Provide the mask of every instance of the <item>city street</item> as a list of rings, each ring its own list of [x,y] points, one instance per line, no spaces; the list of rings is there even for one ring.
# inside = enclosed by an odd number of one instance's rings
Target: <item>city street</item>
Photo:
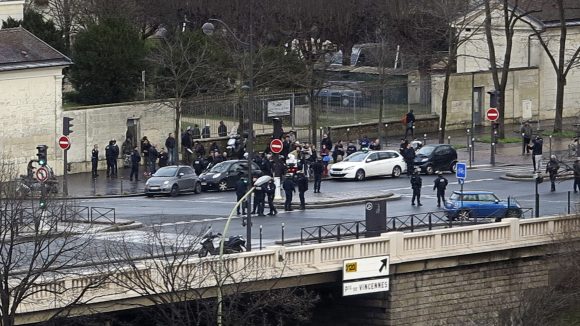
[[[143,241],[145,232],[153,226],[160,227],[161,232],[169,234],[177,233],[194,228],[203,229],[211,225],[214,232],[221,232],[229,214],[235,203],[235,192],[209,192],[197,195],[191,194],[175,197],[157,197],[153,198],[139,197],[78,200],[78,204],[84,206],[112,207],[116,209],[117,218],[128,219],[143,223],[145,228],[96,235],[98,239],[108,241],[123,238],[127,241],[139,243]],[[282,238],[282,224],[284,224],[285,239],[300,238],[300,228],[310,226],[339,223],[364,219],[364,204],[350,206],[287,212],[280,210],[278,216],[253,217],[253,248],[259,245],[259,227],[263,226],[263,245],[270,245]],[[423,176],[422,207],[415,207],[410,205],[411,190],[406,175],[397,179],[387,178],[373,179],[359,182],[328,180],[322,183],[322,194],[307,193],[307,199],[331,193],[368,192],[369,196],[390,192],[401,195],[401,200],[388,201],[388,216],[395,216],[437,210],[435,193],[432,189],[435,176]],[[495,192],[502,200],[510,196],[515,197],[522,206],[528,208],[534,208],[534,183],[522,181],[510,181],[499,179],[508,170],[516,172],[526,168],[515,166],[508,167],[483,167],[470,170],[463,190],[486,190]],[[566,213],[567,207],[567,191],[572,190],[572,180],[568,180],[557,183],[557,191],[552,194],[549,190],[549,181],[540,184],[540,212],[542,216]],[[241,216],[235,216],[228,235],[239,234],[245,235],[246,231],[241,225]],[[460,188],[453,174],[448,173],[444,176],[449,180],[447,196]],[[580,200],[580,195],[572,194],[572,211]]]

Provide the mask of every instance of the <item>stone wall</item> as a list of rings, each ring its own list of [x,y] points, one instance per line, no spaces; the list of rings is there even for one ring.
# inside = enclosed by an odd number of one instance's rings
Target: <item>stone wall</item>
[[[325,319],[327,324],[338,325],[479,325],[492,324],[499,316],[518,306],[521,300],[521,295],[529,289],[546,287],[550,281],[550,265],[547,260],[532,249],[519,249],[512,251],[497,252],[461,257],[452,257],[438,260],[420,261],[391,266],[390,292],[346,297],[342,297],[338,286],[320,291],[324,302],[315,311],[316,318]]]

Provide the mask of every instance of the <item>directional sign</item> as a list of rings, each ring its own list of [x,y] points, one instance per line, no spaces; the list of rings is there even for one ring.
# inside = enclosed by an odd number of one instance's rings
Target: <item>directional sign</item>
[[[456,163],[456,178],[461,179],[465,179],[467,175],[467,168],[466,163],[461,162],[457,162],[459,163]]]
[[[365,258],[346,260],[343,263],[343,280],[354,280],[367,278],[380,277],[384,277],[389,275],[389,256],[378,256],[376,257]]]
[[[499,111],[495,108],[489,108],[486,112],[486,118],[490,121],[494,121],[498,120],[499,116]]]
[[[69,137],[65,136],[60,136],[58,140],[59,146],[60,148],[64,150],[68,150],[70,148],[71,144]]]
[[[349,296],[370,293],[389,291],[389,277],[383,278],[367,280],[347,282],[343,283],[343,296]]]
[[[36,178],[39,182],[43,183],[48,180],[49,176],[49,170],[45,167],[39,167],[36,172]]]
[[[281,152],[282,152],[283,146],[283,144],[281,140],[279,139],[273,139],[270,144],[270,148],[273,153],[278,154]]]

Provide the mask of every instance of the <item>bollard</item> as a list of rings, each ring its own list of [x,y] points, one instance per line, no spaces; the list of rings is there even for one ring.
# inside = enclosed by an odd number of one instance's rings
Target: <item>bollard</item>
[[[549,138],[549,156],[551,159],[552,153],[552,135],[550,135]]]
[[[571,214],[571,193],[569,190],[567,193],[568,197],[567,195],[567,214]]]
[[[263,234],[263,227],[261,224],[259,227],[259,249],[262,250],[262,246]]]
[[[282,235],[281,244],[284,245],[285,239],[284,240],[285,234],[285,224],[283,223],[282,222],[281,227]]]
[[[350,128],[348,128],[346,129],[347,133],[347,145],[348,147],[348,142],[350,142]]]
[[[427,134],[424,134],[423,137],[423,145],[426,145],[427,143]]]
[[[472,168],[472,146],[470,143],[468,148],[469,154],[469,168]]]
[[[451,136],[449,136],[447,137],[448,141],[448,144],[451,144]]]
[[[475,137],[471,138],[471,142],[472,154],[472,160],[473,162],[477,161],[475,159],[475,138],[473,138]]]
[[[120,195],[124,194],[123,193],[123,178],[120,178]]]
[[[388,123],[386,123],[384,124],[385,128],[385,138],[384,136],[385,142],[385,147],[388,147],[388,125],[389,127]]]

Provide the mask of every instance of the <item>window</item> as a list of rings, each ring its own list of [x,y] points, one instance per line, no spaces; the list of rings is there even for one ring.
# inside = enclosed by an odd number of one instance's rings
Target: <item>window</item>
[[[379,159],[383,160],[384,159],[390,159],[398,157],[398,154],[393,152],[379,152],[378,155],[379,155]]]
[[[497,199],[493,194],[481,194],[480,193],[479,198],[480,201],[493,202]]]
[[[374,153],[370,155],[369,156],[367,159],[367,161],[371,162],[373,161],[377,161],[378,159],[378,154],[376,153]]]
[[[465,194],[463,198],[463,201],[475,201],[479,200],[477,199],[477,195],[470,194],[472,195]]]
[[[184,173],[184,175],[190,175],[194,174],[194,170],[193,172],[192,168],[186,167],[184,168],[180,168],[179,173]]]

